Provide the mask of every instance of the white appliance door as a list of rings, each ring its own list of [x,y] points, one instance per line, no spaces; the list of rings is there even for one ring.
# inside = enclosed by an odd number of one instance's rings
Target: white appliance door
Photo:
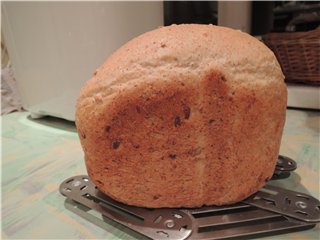
[[[163,25],[163,1],[159,2],[2,2],[2,27],[10,58],[18,85],[24,108],[31,112],[33,116],[50,115],[74,121],[75,105],[82,84],[91,77],[95,69],[100,66],[111,53],[133,37],[157,27]]]

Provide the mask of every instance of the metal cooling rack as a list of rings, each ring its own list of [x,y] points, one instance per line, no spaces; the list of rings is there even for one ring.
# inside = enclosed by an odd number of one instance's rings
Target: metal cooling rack
[[[320,220],[320,202],[311,196],[277,187],[267,185],[256,193],[240,203],[232,205],[219,207],[214,206],[191,209],[152,209],[129,206],[118,202],[110,198],[98,190],[86,175],[82,175],[69,178],[60,185],[60,192],[70,200],[97,212],[103,216],[127,227],[132,230],[152,239],[189,239],[187,240],[196,239],[201,240],[212,239],[249,238],[303,230],[313,228]],[[281,174],[287,174],[296,168],[296,163],[291,159],[279,155],[279,158],[274,177],[281,177]]]

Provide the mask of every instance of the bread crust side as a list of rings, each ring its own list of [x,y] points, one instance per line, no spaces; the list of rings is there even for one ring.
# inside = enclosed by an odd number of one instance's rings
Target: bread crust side
[[[212,70],[203,75],[202,80],[196,77],[155,81],[148,84],[134,84],[121,90],[100,105],[109,111],[100,112],[98,117],[89,118],[90,109],[78,112],[78,128],[85,153],[86,164],[89,176],[101,191],[119,201],[131,205],[155,208],[166,207],[199,207],[203,205],[221,205],[234,203],[242,200],[258,190],[272,176],[277,158],[284,121],[283,113],[283,89],[279,87],[280,93],[266,99],[264,87],[251,89],[245,86],[239,87],[232,86],[220,71]],[[275,102],[275,107],[270,108],[270,101]],[[83,117],[88,119],[87,124],[80,124],[86,121]]]

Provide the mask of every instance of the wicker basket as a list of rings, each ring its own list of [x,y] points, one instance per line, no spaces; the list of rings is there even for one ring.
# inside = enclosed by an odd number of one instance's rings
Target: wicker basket
[[[320,28],[314,30],[306,32],[282,33],[273,33],[267,34],[262,37],[263,42],[274,52],[277,58],[281,65],[283,71],[286,78],[285,81],[295,83],[302,83],[310,85],[320,85]]]

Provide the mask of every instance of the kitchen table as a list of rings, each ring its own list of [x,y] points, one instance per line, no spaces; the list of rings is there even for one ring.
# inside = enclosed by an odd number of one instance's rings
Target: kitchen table
[[[74,123],[51,117],[47,117],[40,119],[31,119],[29,112],[15,112],[2,117],[2,203],[1,207],[2,213],[2,239],[14,239],[18,238],[25,239],[141,239],[142,236],[126,228],[107,219],[100,221],[98,214],[83,211],[66,200],[58,191],[60,183],[69,177],[77,175],[86,174],[82,151]],[[294,109],[288,109],[285,127],[281,145],[280,154],[290,157],[297,162],[298,168],[289,178],[278,180],[273,180],[271,184],[311,195],[319,199],[319,150],[320,112]],[[320,228],[318,224],[314,229],[264,238],[265,239],[319,239]]]

